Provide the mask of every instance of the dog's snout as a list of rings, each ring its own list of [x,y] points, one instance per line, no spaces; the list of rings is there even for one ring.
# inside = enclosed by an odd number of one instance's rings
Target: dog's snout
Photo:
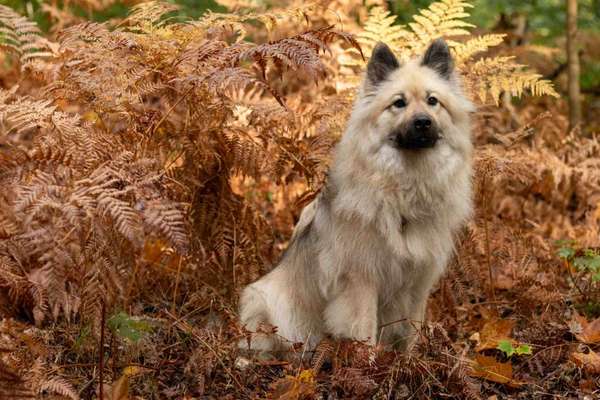
[[[418,131],[426,131],[430,129],[432,125],[432,121],[430,117],[422,115],[423,116],[417,116],[414,120],[413,124],[415,129]]]
[[[395,141],[398,147],[405,149],[414,150],[434,147],[439,138],[437,127],[429,114],[416,114],[408,123],[396,131],[394,133]]]

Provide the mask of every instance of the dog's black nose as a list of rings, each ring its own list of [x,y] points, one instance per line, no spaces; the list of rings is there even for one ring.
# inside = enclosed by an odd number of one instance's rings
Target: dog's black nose
[[[412,150],[428,148],[434,147],[439,138],[438,130],[434,122],[430,116],[424,113],[415,115],[405,128],[401,128],[397,133],[395,141],[400,148]]]
[[[432,125],[432,121],[429,117],[425,116],[422,116],[415,118],[413,123],[414,125],[415,130],[422,132],[426,131],[430,129]]]

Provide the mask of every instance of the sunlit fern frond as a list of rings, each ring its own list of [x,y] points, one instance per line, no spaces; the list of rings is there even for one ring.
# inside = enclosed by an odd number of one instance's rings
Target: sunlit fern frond
[[[409,23],[409,27],[413,31],[415,36],[411,39],[410,46],[413,52],[419,52],[422,48],[426,46],[434,39],[441,37],[448,37],[462,35],[469,35],[468,28],[472,28],[475,26],[463,20],[470,15],[464,10],[474,6],[464,1],[456,0],[443,0],[431,4],[427,9],[421,10],[419,14],[413,17],[414,22]]]
[[[487,51],[491,47],[497,46],[503,42],[506,35],[504,34],[486,34],[486,35],[474,37],[463,43],[462,42],[448,41],[449,44],[452,48],[452,53],[456,63],[459,67],[472,58],[476,54]]]
[[[241,9],[257,9],[266,7],[268,4],[268,2],[263,0],[216,0],[217,3],[225,7],[229,10],[234,11]]]
[[[527,71],[524,66],[516,64],[512,57],[494,57],[477,61],[475,56],[501,44],[506,36],[501,34],[488,34],[481,36],[472,36],[468,30],[475,26],[464,21],[470,15],[466,10],[474,6],[468,2],[457,0],[443,0],[433,3],[426,9],[421,11],[407,27],[394,25],[395,19],[389,12],[380,7],[375,7],[371,10],[362,32],[357,35],[357,40],[369,56],[376,43],[380,41],[388,44],[402,60],[420,55],[433,39],[444,37],[450,46],[458,69],[463,77],[468,91],[483,103],[490,100],[498,104],[501,93],[508,93],[519,98],[527,90],[534,96],[547,95],[558,97],[550,81],[540,79],[541,75]],[[342,65],[361,68],[365,65],[354,58],[349,57],[342,60]],[[464,40],[460,39],[453,40],[448,37],[467,36]],[[356,80],[356,74],[347,77],[348,81]]]
[[[384,42],[394,49],[404,48],[407,44],[408,39],[411,35],[406,30],[404,26],[395,24],[396,17],[382,7],[374,7],[369,11],[369,16],[361,32],[357,35],[356,39],[362,48],[366,56],[370,56],[372,50],[378,42]],[[357,57],[344,59],[344,64],[349,65],[363,65],[363,61]],[[356,56],[359,52],[353,49],[352,51]]]
[[[0,49],[5,49],[16,54],[19,58],[22,67],[24,67],[36,59],[48,57],[52,57],[54,54],[52,50],[52,43],[42,36],[41,31],[35,23],[20,15],[10,8],[0,4]]]
[[[171,19],[167,15],[179,10],[178,6],[174,4],[162,1],[148,1],[136,5],[132,7],[130,15],[127,17],[126,22],[131,26],[133,30],[139,30],[143,32],[151,32],[155,29],[163,26]]]
[[[521,97],[526,90],[529,90],[531,94],[535,96],[548,95],[555,97],[560,97],[554,89],[550,81],[541,79],[541,75],[525,70],[523,65],[518,64],[513,61],[514,57],[505,57],[484,58],[469,66],[469,70],[465,74],[466,85],[473,95],[476,95],[483,104],[490,100],[499,105],[500,96],[503,92],[507,92],[516,97]]]

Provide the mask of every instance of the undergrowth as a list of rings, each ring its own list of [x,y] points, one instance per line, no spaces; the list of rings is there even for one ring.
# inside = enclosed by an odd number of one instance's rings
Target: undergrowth
[[[0,45],[5,66],[0,94],[0,332],[0,398],[196,398],[204,396],[235,398],[309,398],[328,393],[335,398],[477,398],[592,393],[597,377],[589,361],[597,356],[599,338],[594,332],[596,314],[578,305],[598,302],[595,262],[598,233],[600,178],[596,161],[600,150],[597,139],[567,131],[563,101],[548,97],[524,105],[517,120],[506,98],[525,94],[558,96],[550,83],[513,60],[500,34],[473,35],[467,19],[470,2],[443,0],[422,11],[409,26],[399,26],[380,3],[368,9],[359,1],[277,2],[268,10],[254,2],[223,1],[236,13],[206,13],[198,19],[184,19],[170,3],[148,2],[135,5],[126,19],[102,24],[63,17],[61,27],[44,36],[35,25],[8,8],[0,5]],[[324,182],[331,149],[342,132],[365,61],[376,41],[385,40],[403,59],[418,53],[435,37],[448,39],[468,92],[480,107],[475,117],[477,215],[461,237],[457,256],[430,302],[429,319],[417,348],[408,356],[355,343],[324,340],[313,356],[282,361],[247,360],[234,345],[243,334],[235,319],[238,291],[276,263],[303,205],[311,200]],[[553,241],[574,237],[582,247],[557,257]]]

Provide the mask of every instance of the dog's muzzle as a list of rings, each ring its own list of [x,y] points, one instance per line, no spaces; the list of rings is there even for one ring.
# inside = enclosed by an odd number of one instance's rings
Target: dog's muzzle
[[[413,150],[430,148],[434,147],[439,138],[440,138],[432,120],[429,116],[423,114],[415,116],[415,117],[406,129],[402,129],[401,132],[396,133],[394,140],[399,148]]]

